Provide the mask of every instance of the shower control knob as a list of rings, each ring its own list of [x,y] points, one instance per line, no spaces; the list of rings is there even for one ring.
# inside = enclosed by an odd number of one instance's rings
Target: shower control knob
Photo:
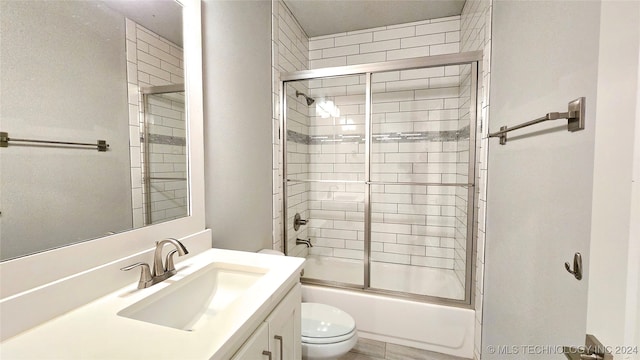
[[[294,217],[294,230],[297,231],[299,230],[300,226],[305,225],[307,224],[307,220],[301,218],[300,214],[298,213],[296,213]]]

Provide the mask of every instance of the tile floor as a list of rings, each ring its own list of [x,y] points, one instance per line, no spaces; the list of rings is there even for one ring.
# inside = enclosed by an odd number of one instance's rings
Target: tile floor
[[[360,338],[356,346],[349,352],[338,360],[470,360],[468,359],[429,351],[388,343]]]

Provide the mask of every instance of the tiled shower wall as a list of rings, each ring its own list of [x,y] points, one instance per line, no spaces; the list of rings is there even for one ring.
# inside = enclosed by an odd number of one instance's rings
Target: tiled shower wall
[[[466,121],[459,122],[459,110],[466,102],[461,102],[459,97],[468,97],[469,90],[460,90],[460,70],[458,66],[402,71],[374,74],[372,103],[373,135],[372,181],[456,183],[469,165],[465,158],[460,166],[457,159],[463,159],[468,147],[460,144],[468,141],[468,110]],[[455,253],[464,253],[464,249],[456,251],[456,208],[463,208],[466,216],[466,202],[460,206],[455,187],[394,185],[372,185],[372,260],[387,262],[453,269]],[[364,145],[361,139],[364,134],[364,75],[338,78],[309,81],[309,93],[319,102],[331,100],[340,110],[340,116],[324,118],[315,114],[316,106],[310,107],[309,151],[311,163],[308,176],[313,179],[364,180]],[[313,38],[309,42],[311,68],[357,64],[459,52],[460,16]],[[311,222],[308,230],[314,245],[310,253],[353,259],[363,259],[364,221],[364,185],[345,183],[312,184],[308,196]]]
[[[144,147],[141,141],[141,136],[144,125],[144,108],[140,91],[141,87],[184,83],[184,71],[183,52],[181,48],[129,19],[126,19],[126,38],[128,93],[132,190],[134,227],[145,226],[144,185]],[[185,151],[186,127],[184,105],[178,99],[168,100],[155,99],[150,105],[157,114],[152,116],[150,125],[152,136],[148,139],[151,146],[150,159],[154,176],[186,178],[186,155]],[[153,189],[151,197],[152,220],[156,222],[186,215],[188,192],[186,181],[157,181],[152,184]]]
[[[480,360],[482,353],[482,343],[481,334],[482,326],[484,258],[485,232],[485,221],[487,174],[487,156],[488,140],[487,136],[489,125],[489,109],[491,42],[491,32],[492,0],[467,0],[462,12],[461,35],[461,51],[470,51],[483,50],[482,70],[479,76],[480,80],[478,98],[479,106],[476,130],[477,142],[477,152],[476,183],[478,202],[476,210],[477,220],[476,263],[475,280],[474,284],[475,298],[474,308],[476,312],[474,360]]]
[[[282,230],[283,225],[282,212],[283,192],[282,183],[283,177],[282,154],[280,150],[280,72],[289,72],[308,69],[308,38],[290,11],[281,0],[272,0],[272,75],[273,83],[272,90],[274,107],[273,122],[273,249],[283,251]],[[299,212],[304,220],[308,217],[308,209],[307,200],[308,184],[297,184],[288,189],[288,206],[289,246],[295,245],[296,236],[307,239],[306,227],[297,235],[293,230],[292,226],[294,213]],[[289,89],[287,96],[288,111],[290,116],[289,127],[299,133],[308,136],[308,108],[303,97],[295,97],[295,90],[308,93],[306,82],[298,82],[295,89]],[[305,144],[290,142],[287,147],[291,155],[288,160],[289,164],[289,173],[295,176],[304,177],[308,170],[308,151]]]

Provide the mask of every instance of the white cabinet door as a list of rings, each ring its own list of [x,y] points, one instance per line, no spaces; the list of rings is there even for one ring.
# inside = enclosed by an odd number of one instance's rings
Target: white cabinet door
[[[270,350],[273,355],[273,360],[301,360],[301,288],[300,284],[296,284],[295,286],[269,316],[266,321],[269,328],[269,336]]]
[[[262,323],[252,335],[235,354],[231,360],[271,360],[272,357],[269,351],[269,328],[267,323]]]

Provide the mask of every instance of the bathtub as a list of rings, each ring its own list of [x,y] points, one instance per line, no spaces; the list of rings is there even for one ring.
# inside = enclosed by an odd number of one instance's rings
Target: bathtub
[[[467,358],[473,358],[474,341],[475,311],[468,309],[426,303],[361,292],[309,285],[302,285],[302,292],[303,302],[319,302],[337,307],[351,314],[355,320],[358,331],[359,337],[427,350]]]

